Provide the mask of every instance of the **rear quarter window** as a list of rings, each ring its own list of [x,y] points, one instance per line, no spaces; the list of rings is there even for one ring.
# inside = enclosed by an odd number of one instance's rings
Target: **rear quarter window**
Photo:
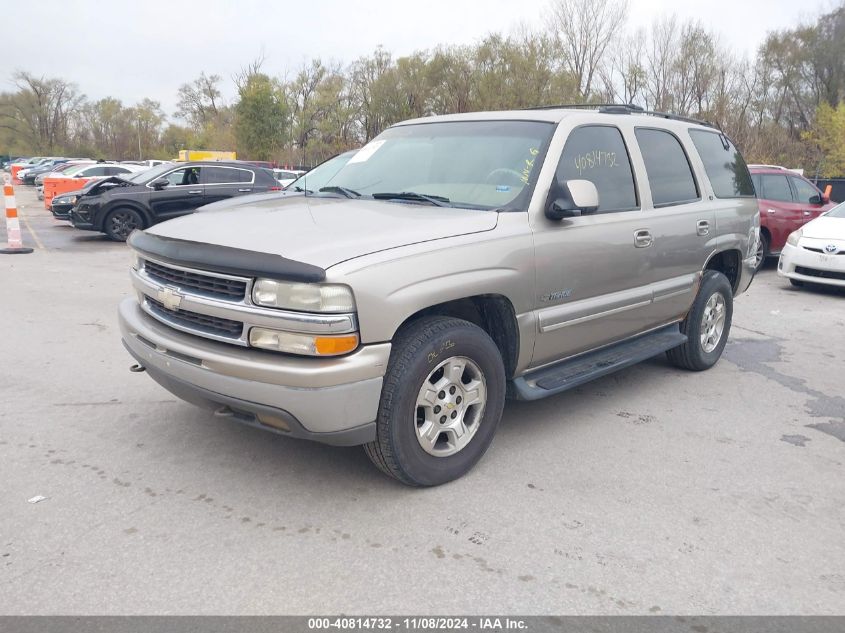
[[[697,129],[690,129],[689,134],[703,163],[715,196],[719,198],[754,197],[755,191],[747,166],[741,154],[724,134]]]

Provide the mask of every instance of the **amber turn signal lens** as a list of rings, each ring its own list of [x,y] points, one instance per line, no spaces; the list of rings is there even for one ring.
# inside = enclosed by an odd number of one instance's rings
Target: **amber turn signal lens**
[[[352,351],[357,348],[359,341],[357,335],[347,335],[349,336],[329,337],[315,337],[315,348],[317,355],[337,355],[346,353]]]

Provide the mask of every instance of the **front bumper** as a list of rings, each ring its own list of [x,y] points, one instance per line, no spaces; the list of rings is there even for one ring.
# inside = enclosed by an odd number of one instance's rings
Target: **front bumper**
[[[83,230],[90,230],[92,231],[97,230],[89,215],[81,213],[73,209],[70,213],[69,220],[75,228]]]
[[[778,272],[779,276],[803,282],[845,287],[845,242],[841,241],[838,243],[834,240],[815,240],[808,238],[801,238],[797,247],[786,243],[781,253],[778,263]],[[825,245],[835,243],[839,248],[838,252],[833,254],[817,251],[824,250]],[[807,250],[806,246],[818,250]]]
[[[51,212],[54,218],[58,220],[69,221],[71,220],[71,213],[74,205],[66,204],[65,205],[53,203],[51,206]]]
[[[390,353],[390,343],[364,346],[348,356],[324,359],[300,358],[238,347],[175,331],[144,313],[134,297],[120,303],[119,318],[123,342],[129,352],[157,382],[180,398],[241,422],[291,436],[338,445],[356,445],[373,441],[383,378]]]

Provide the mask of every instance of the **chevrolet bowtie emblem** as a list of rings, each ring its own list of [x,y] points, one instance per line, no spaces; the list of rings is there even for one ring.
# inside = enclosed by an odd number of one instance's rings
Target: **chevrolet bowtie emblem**
[[[166,287],[158,291],[157,296],[158,301],[164,305],[167,309],[176,310],[180,307],[183,296],[174,289],[169,287]]]

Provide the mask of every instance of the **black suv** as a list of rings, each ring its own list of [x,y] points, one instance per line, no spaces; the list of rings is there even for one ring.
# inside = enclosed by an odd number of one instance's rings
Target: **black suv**
[[[193,212],[200,206],[236,196],[282,189],[268,170],[245,163],[231,162],[194,162],[161,165],[145,171],[123,177],[111,177],[99,181],[79,196],[71,213],[71,221],[74,227],[85,230],[100,231],[117,241],[124,241],[134,229],[142,229],[163,221]]]

